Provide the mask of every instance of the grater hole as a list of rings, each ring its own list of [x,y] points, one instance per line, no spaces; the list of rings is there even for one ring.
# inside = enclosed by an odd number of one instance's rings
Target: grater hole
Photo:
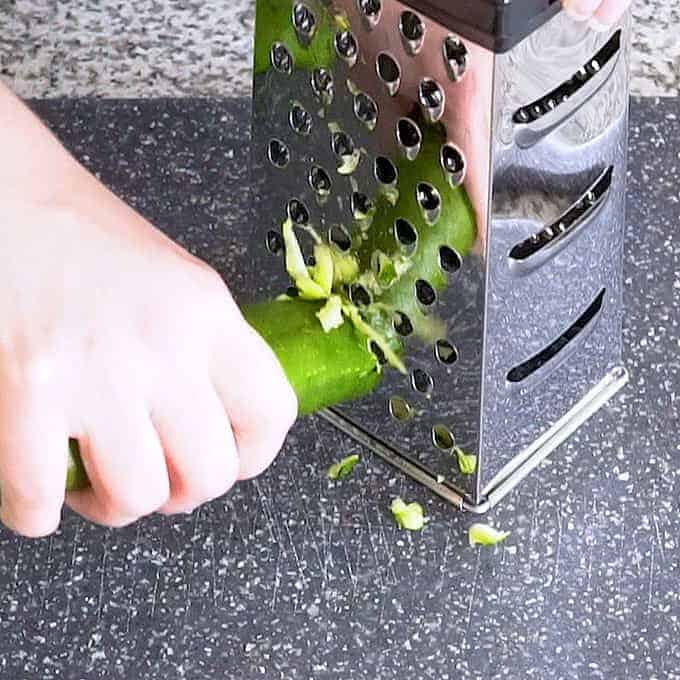
[[[370,131],[374,130],[377,124],[379,111],[378,106],[374,99],[369,95],[360,91],[354,98],[354,112],[357,119],[365,125]]]
[[[443,50],[445,63],[450,79],[456,82],[460,80],[468,70],[469,62],[469,53],[464,43],[456,36],[450,35],[444,40]]]
[[[350,287],[349,296],[352,303],[358,306],[368,306],[371,304],[372,300],[370,293],[360,284],[355,284]]]
[[[316,165],[311,168],[308,179],[309,184],[313,191],[320,197],[324,198],[330,195],[332,187],[332,181],[330,176],[325,169]]]
[[[357,0],[357,7],[363,18],[366,25],[369,29],[374,29],[380,19],[382,12],[382,4],[381,0]]]
[[[338,171],[340,174],[347,175],[351,174],[355,171],[360,159],[360,155],[352,138],[346,133],[342,131],[332,132],[331,139],[331,146],[333,151],[337,157],[339,162]]]
[[[597,206],[602,205],[609,195],[614,175],[614,167],[610,165],[589,188],[580,200],[575,203],[554,222],[514,246],[509,255],[513,263],[528,261],[541,250],[549,247],[567,235],[574,232]]]
[[[408,316],[402,312],[398,312],[395,313],[393,321],[393,326],[396,332],[403,337],[408,337],[415,331],[412,323]]]
[[[411,375],[411,383],[413,390],[421,394],[428,396],[432,394],[434,387],[434,382],[432,376],[422,369],[415,369]]]
[[[432,428],[432,440],[436,448],[445,451],[451,451],[455,446],[455,440],[454,436],[446,426],[442,425],[437,425]]]
[[[460,270],[462,266],[462,260],[459,254],[453,249],[448,246],[442,246],[439,251],[439,262],[442,270],[448,273],[454,273]]]
[[[441,85],[431,78],[425,78],[421,80],[418,92],[419,100],[425,116],[428,121],[432,123],[437,122],[441,119],[444,113],[446,100],[445,93]]]
[[[331,72],[325,68],[315,68],[312,74],[311,81],[312,91],[317,100],[325,106],[329,106],[333,101],[335,90],[334,80]]]
[[[299,291],[295,286],[291,286],[287,288],[286,293],[287,297],[291,298],[295,298],[299,297]]]
[[[374,175],[376,180],[381,184],[390,186],[396,184],[398,177],[398,170],[389,158],[383,156],[379,156],[375,159],[374,166]]]
[[[294,67],[294,60],[288,48],[282,43],[277,42],[272,45],[270,52],[270,61],[274,69],[278,72],[289,76],[292,72]]]
[[[416,123],[408,118],[402,118],[398,121],[396,132],[398,144],[402,152],[408,160],[415,160],[419,153],[422,145],[422,134],[420,129]]]
[[[425,34],[425,25],[419,16],[411,11],[407,10],[401,13],[399,24],[399,29],[406,52],[412,56],[418,54],[423,45]]]
[[[290,151],[287,145],[279,139],[272,139],[269,144],[268,149],[268,157],[271,163],[276,167],[282,169],[288,165],[290,161]]]
[[[415,248],[418,239],[418,235],[415,229],[409,221],[403,218],[397,218],[394,225],[395,237],[398,242],[403,246],[409,249]]]
[[[435,358],[441,363],[445,365],[454,365],[459,359],[459,353],[456,347],[449,341],[445,339],[441,339],[436,342],[435,347]]]
[[[442,204],[441,196],[438,190],[431,184],[427,182],[421,182],[417,184],[416,193],[416,198],[422,214],[426,222],[431,225],[436,223],[441,216]]]
[[[350,68],[355,65],[358,57],[359,50],[359,46],[356,38],[351,31],[341,31],[335,35],[335,48],[338,55]]]
[[[449,143],[442,147],[440,155],[440,162],[446,179],[451,187],[457,187],[461,185],[465,179],[466,169],[466,164],[464,156],[458,147]]]
[[[283,250],[284,246],[283,239],[280,233],[271,229],[267,234],[266,239],[266,246],[269,252],[275,255],[279,254]]]
[[[338,247],[341,251],[345,252],[350,250],[352,245],[351,237],[343,225],[334,225],[329,228],[328,237],[329,241]]]
[[[381,52],[376,59],[376,65],[378,76],[386,88],[391,97],[396,95],[401,85],[402,73],[400,66],[396,59],[386,52]]]
[[[316,31],[317,23],[316,17],[309,7],[305,3],[298,2],[293,6],[292,17],[293,25],[295,29],[298,39],[303,46],[309,46],[313,38]]]
[[[508,372],[507,379],[509,383],[521,383],[554,359],[591,325],[600,314],[605,300],[606,289],[603,289],[583,314],[578,318],[576,322],[554,341],[537,354]]]
[[[307,136],[311,133],[313,125],[313,120],[311,114],[299,104],[294,104],[290,113],[289,120],[292,130],[300,135]]]
[[[356,147],[351,137],[346,132],[336,132],[332,134],[332,151],[338,156],[351,156],[355,151]]]
[[[406,422],[412,419],[414,415],[413,409],[407,401],[400,397],[394,397],[389,400],[389,411],[391,416],[398,422]]]
[[[353,192],[351,200],[351,210],[353,218],[358,221],[364,220],[371,215],[376,210],[373,201],[366,195],[360,192]]]
[[[308,210],[304,203],[297,199],[291,199],[287,205],[287,212],[288,216],[296,225],[303,226],[307,225],[310,220],[310,215]]]
[[[618,30],[591,60],[580,69],[569,79],[540,99],[518,109],[513,116],[514,124],[523,125],[531,123],[554,110],[557,106],[565,102],[579,91],[605,66],[612,61],[621,50],[622,38],[622,31]]]
[[[384,352],[380,347],[375,341],[371,341],[369,345],[370,350],[378,360],[378,361],[381,366],[385,366],[388,362]]]
[[[416,280],[415,288],[417,300],[424,306],[432,306],[436,301],[436,292],[430,283],[422,279]]]

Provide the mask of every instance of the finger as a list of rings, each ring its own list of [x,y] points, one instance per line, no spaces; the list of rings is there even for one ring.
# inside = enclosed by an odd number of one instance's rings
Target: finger
[[[574,19],[578,21],[585,21],[591,18],[597,9],[601,1],[602,0],[563,0],[563,6],[566,12]]]
[[[81,439],[82,458],[91,483],[91,489],[67,493],[66,501],[71,508],[91,521],[108,526],[121,527],[152,513],[165,504],[169,496],[169,480],[165,459],[160,441],[150,417],[142,404],[126,405],[115,403],[108,408],[99,406],[97,411],[99,415],[88,422],[85,439]]]
[[[234,435],[223,405],[212,384],[206,381],[206,385],[192,387],[178,391],[184,395],[189,395],[185,402],[178,403],[176,399],[165,399],[154,411],[153,418],[164,448],[170,479],[170,499],[161,509],[161,513],[170,514],[190,512],[200,505],[223,495],[234,485],[238,476],[238,459]]]
[[[66,481],[68,432],[65,421],[48,409],[49,399],[18,389],[13,389],[1,380],[3,392],[0,402],[0,477],[1,499],[0,518],[7,527],[27,537],[40,537],[53,533],[59,525]]]
[[[619,20],[627,8],[629,4],[626,0],[605,0],[596,11],[594,16],[591,21],[591,25],[594,29],[603,31],[608,30]]]
[[[297,416],[297,399],[274,353],[251,327],[240,319],[224,331],[222,343],[215,350],[213,366],[213,378],[217,391],[223,402],[235,434],[240,463],[239,479],[249,479],[262,473],[271,463],[282,446],[286,435]]]

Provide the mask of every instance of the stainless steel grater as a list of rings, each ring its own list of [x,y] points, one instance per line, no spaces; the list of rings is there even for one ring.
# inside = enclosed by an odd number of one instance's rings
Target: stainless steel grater
[[[409,376],[391,370],[372,397],[326,412],[326,419],[459,508],[482,513],[494,505],[628,381],[622,361],[622,263],[625,211],[630,15],[605,35],[569,19],[554,0],[256,0],[285,7],[287,27],[258,27],[256,53],[267,56],[254,77],[252,170],[257,216],[247,241],[255,270],[251,279],[259,296],[276,295],[290,285],[280,252],[280,227],[286,216],[313,224],[339,247],[347,247],[377,194],[399,188],[398,157],[417,164],[427,125],[444,124],[447,134],[437,159],[441,174],[451,186],[465,185],[477,214],[477,238],[472,252],[464,258],[450,249],[441,251],[439,264],[449,278],[448,288],[438,294],[424,280],[412,290],[423,310],[447,322],[441,336],[425,342],[406,337]],[[423,224],[395,221],[395,242],[417,247],[418,229],[430,219],[441,219],[442,197],[428,184],[418,188]],[[476,474],[463,476],[452,453],[459,448],[478,457]],[[331,46],[314,44],[331,25]],[[355,168],[339,162],[357,153],[361,160]],[[407,337],[409,319],[394,315]]]

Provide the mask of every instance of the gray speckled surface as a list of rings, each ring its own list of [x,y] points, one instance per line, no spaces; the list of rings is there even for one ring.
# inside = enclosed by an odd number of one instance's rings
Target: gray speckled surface
[[[504,547],[481,551],[466,546],[466,529],[474,518],[460,514],[369,456],[345,483],[329,483],[324,476],[329,463],[357,448],[319,419],[299,422],[273,468],[256,482],[240,485],[231,495],[181,519],[151,518],[121,532],[96,528],[67,513],[58,535],[31,543],[0,532],[0,677],[82,680],[92,678],[322,680],[328,678],[399,680],[405,678],[680,679],[678,466],[680,461],[679,406],[680,210],[680,124],[677,100],[634,102],[625,297],[627,361],[633,383],[488,518],[514,534]],[[235,265],[243,250],[233,233],[247,209],[246,197],[235,189],[243,184],[245,108],[236,102],[55,102],[34,104],[64,140],[107,183],[170,234],[218,267],[238,293],[242,287]],[[389,516],[388,503],[396,494],[423,502],[431,521],[421,534],[399,533]]]
[[[128,97],[243,96],[250,90],[251,37],[255,0],[120,0],[114,3],[94,0],[1,0],[0,8],[0,73],[23,97],[80,96]],[[632,85],[635,94],[657,96],[680,94],[680,44],[676,32],[680,19],[678,3],[665,0],[635,0],[636,32]]]

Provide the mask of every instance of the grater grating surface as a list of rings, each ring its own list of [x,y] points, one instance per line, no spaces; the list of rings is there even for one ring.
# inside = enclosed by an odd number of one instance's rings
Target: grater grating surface
[[[260,217],[247,242],[256,267],[250,277],[258,297],[278,295],[291,284],[283,268],[281,225],[285,218],[313,226],[340,250],[350,249],[369,224],[379,195],[403,194],[394,212],[394,247],[404,253],[417,252],[427,228],[447,218],[448,195],[464,184],[478,215],[475,242],[469,254],[444,246],[429,270],[435,278],[414,280],[412,294],[425,318],[441,320],[427,342],[414,338],[414,319],[394,308],[395,326],[406,338],[408,376],[391,371],[371,397],[335,410],[328,417],[413,476],[456,503],[481,510],[499,487],[507,491],[506,477],[520,461],[549,453],[579,422],[626,381],[621,365],[621,263],[626,154],[628,19],[610,37],[586,33],[560,15],[504,55],[498,55],[451,32],[447,27],[395,0],[347,0],[336,2],[280,0],[276,5],[290,8],[287,27],[258,25],[256,53],[267,55],[267,69],[256,68],[254,91],[252,181]],[[480,457],[476,475],[461,475],[453,453],[457,446]],[[446,133],[433,156],[428,147],[434,125],[445,124]],[[418,177],[407,185],[414,201],[403,201],[405,167]],[[367,291],[356,287],[350,294],[357,304],[369,301]],[[303,252],[311,258],[313,241],[299,230]]]

